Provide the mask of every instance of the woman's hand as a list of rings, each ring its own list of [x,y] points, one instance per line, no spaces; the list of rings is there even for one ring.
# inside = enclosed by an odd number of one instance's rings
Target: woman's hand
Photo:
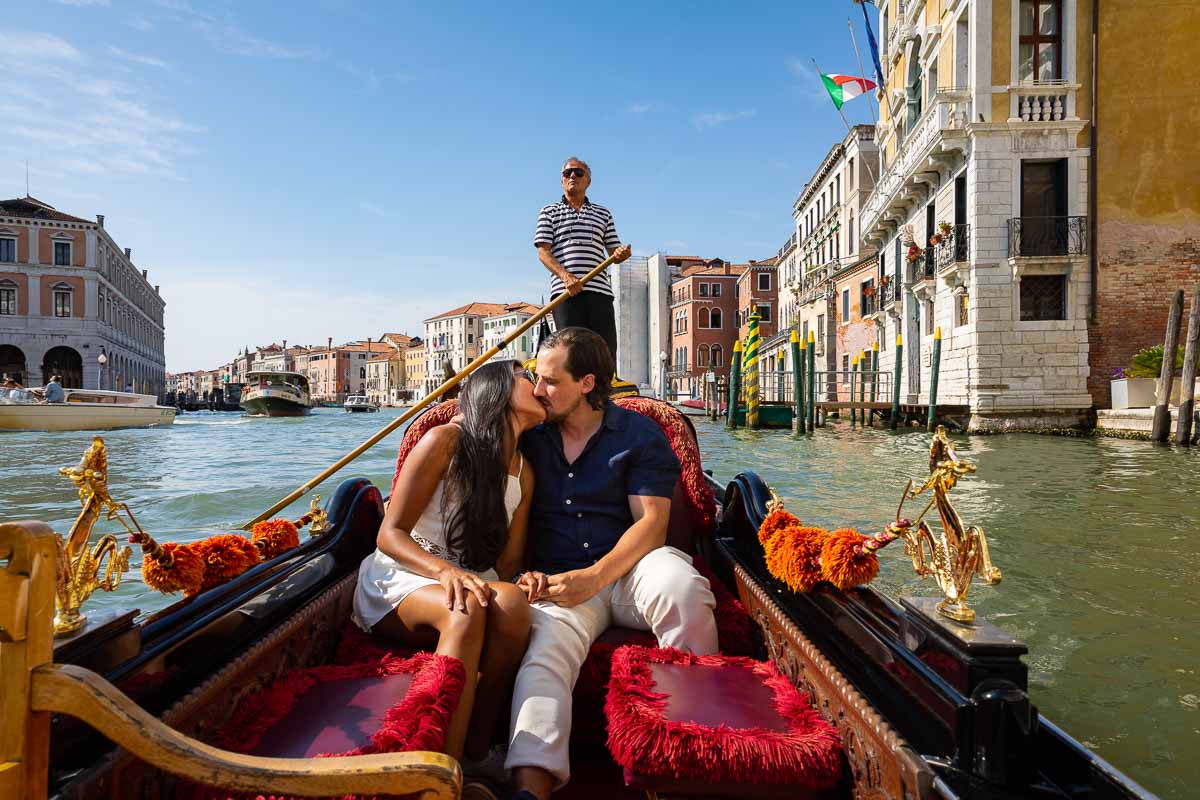
[[[481,606],[487,607],[495,592],[484,580],[474,573],[447,565],[438,572],[436,578],[445,591],[446,602],[447,608],[453,611],[455,608],[466,613],[466,598],[469,593],[474,595]]]
[[[549,587],[549,577],[544,573],[536,571],[527,571],[520,576],[516,583],[517,586],[524,591],[528,602],[532,603],[544,597]]]

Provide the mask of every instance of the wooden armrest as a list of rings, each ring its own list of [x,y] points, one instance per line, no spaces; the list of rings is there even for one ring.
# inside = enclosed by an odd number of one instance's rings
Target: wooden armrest
[[[275,758],[242,755],[216,748],[177,732],[141,708],[100,675],[73,665],[43,664],[31,673],[33,711],[66,714],[86,722],[112,741],[153,766],[195,782],[234,790],[305,796],[396,794],[420,793],[431,798],[459,798],[462,778],[458,763],[447,755],[429,752],[415,752],[307,759]]]

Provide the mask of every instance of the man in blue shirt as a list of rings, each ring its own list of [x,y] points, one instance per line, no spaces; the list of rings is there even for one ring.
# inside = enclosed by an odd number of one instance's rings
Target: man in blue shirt
[[[681,470],[666,438],[654,421],[610,403],[613,358],[602,337],[589,330],[572,326],[555,333],[538,350],[536,395],[547,409],[547,422],[523,436],[520,447],[537,475],[529,528],[528,560],[533,569],[517,579],[533,604],[531,640],[515,681],[510,744],[505,766],[512,770],[518,797],[546,800],[552,790],[568,781],[572,688],[592,642],[612,624],[654,632],[661,644],[702,655],[717,652],[714,601],[708,582],[692,566],[690,556],[665,544],[671,497]]]
[[[65,402],[65,394],[61,383],[62,379],[60,375],[52,375],[49,381],[44,388],[43,392],[44,402],[54,404]]]

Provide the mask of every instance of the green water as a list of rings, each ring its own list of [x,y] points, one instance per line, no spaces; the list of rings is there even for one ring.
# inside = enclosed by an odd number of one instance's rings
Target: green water
[[[1187,757],[1200,749],[1200,602],[1192,588],[1200,562],[1193,539],[1200,530],[1200,453],[1117,440],[1009,435],[958,439],[958,454],[978,464],[978,474],[964,478],[952,495],[966,523],[984,527],[1003,583],[972,588],[972,602],[980,614],[1028,643],[1031,695],[1041,711],[1112,763],[1164,798],[1193,797]],[[305,419],[264,419],[217,413],[183,414],[170,429],[109,431],[110,490],[115,498],[128,502],[145,528],[162,541],[188,541],[240,525],[371,434],[398,410],[365,415],[324,408]],[[892,516],[904,482],[927,469],[927,436],[827,428],[811,438],[795,439],[783,432],[728,431],[695,417],[706,464],[720,480],[753,468],[788,501],[789,509],[818,525],[878,530]],[[58,467],[76,463],[91,438],[81,433],[0,434],[0,519],[35,518],[65,532],[79,507],[71,483],[57,474]],[[398,432],[318,490],[326,500],[339,480],[360,474],[387,488],[400,436]],[[879,586],[889,594],[936,595],[932,583],[916,579],[898,546],[883,551]],[[89,607],[119,606],[152,610],[168,602],[141,583],[135,566],[115,594],[94,596]],[[304,500],[285,512],[294,519],[308,506]]]

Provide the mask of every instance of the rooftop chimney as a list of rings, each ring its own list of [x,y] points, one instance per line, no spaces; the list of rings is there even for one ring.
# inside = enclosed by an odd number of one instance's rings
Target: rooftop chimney
[[[158,285],[154,285],[154,289],[156,294],[159,294],[160,292],[160,286]]]
[[[327,340],[327,350],[332,350],[332,337],[328,337]]]
[[[102,214],[97,214],[96,217],[97,223],[100,228],[104,227],[105,216]]]
[[[124,247],[124,252],[127,259],[131,259],[131,248],[127,247],[125,249]]]
[[[148,270],[143,268],[142,272],[143,278],[146,279],[148,278]]]

